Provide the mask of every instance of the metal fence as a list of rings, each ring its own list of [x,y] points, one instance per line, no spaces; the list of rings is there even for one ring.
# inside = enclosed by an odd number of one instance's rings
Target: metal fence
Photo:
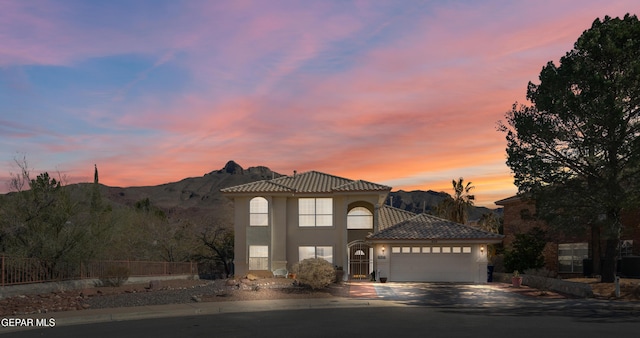
[[[10,256],[0,256],[1,273],[0,286],[80,279],[92,279],[106,277],[116,268],[126,268],[130,277],[151,276],[184,275],[194,275],[198,274],[197,264],[192,262],[125,261],[92,261],[72,264],[41,260],[33,258],[12,257]]]

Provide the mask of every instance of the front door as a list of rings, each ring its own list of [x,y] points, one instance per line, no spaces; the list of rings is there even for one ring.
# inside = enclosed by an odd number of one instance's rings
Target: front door
[[[361,241],[356,241],[349,244],[349,279],[354,280],[367,280],[371,278],[370,274],[373,269],[373,261],[372,257],[373,253],[373,248]]]

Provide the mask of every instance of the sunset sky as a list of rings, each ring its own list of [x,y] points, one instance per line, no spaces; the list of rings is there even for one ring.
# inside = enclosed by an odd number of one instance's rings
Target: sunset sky
[[[474,183],[476,204],[495,208],[494,201],[513,195],[517,190],[505,161],[506,136],[495,128],[514,102],[525,103],[527,81],[537,81],[542,66],[563,56],[596,18],[639,13],[638,0],[516,1],[172,1],[44,1],[0,0],[0,193],[7,192],[10,174],[18,172],[14,159],[26,156],[32,173],[60,173],[68,183],[93,181],[93,165],[98,165],[101,184],[120,187],[155,185],[198,176],[222,168],[229,159],[245,167],[263,165],[283,174],[313,170],[392,186],[396,190],[433,190],[451,193],[451,179],[461,177]]]

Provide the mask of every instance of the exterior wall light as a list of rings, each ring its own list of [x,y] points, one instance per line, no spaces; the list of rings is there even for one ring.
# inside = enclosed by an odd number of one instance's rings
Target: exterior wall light
[[[480,248],[481,254],[485,253],[484,252],[484,245],[481,245]]]

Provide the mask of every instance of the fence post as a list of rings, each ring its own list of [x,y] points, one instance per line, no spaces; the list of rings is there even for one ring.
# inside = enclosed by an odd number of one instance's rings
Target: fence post
[[[2,264],[1,262],[2,268],[2,285],[4,288],[5,284],[5,256],[3,253],[2,258]]]

